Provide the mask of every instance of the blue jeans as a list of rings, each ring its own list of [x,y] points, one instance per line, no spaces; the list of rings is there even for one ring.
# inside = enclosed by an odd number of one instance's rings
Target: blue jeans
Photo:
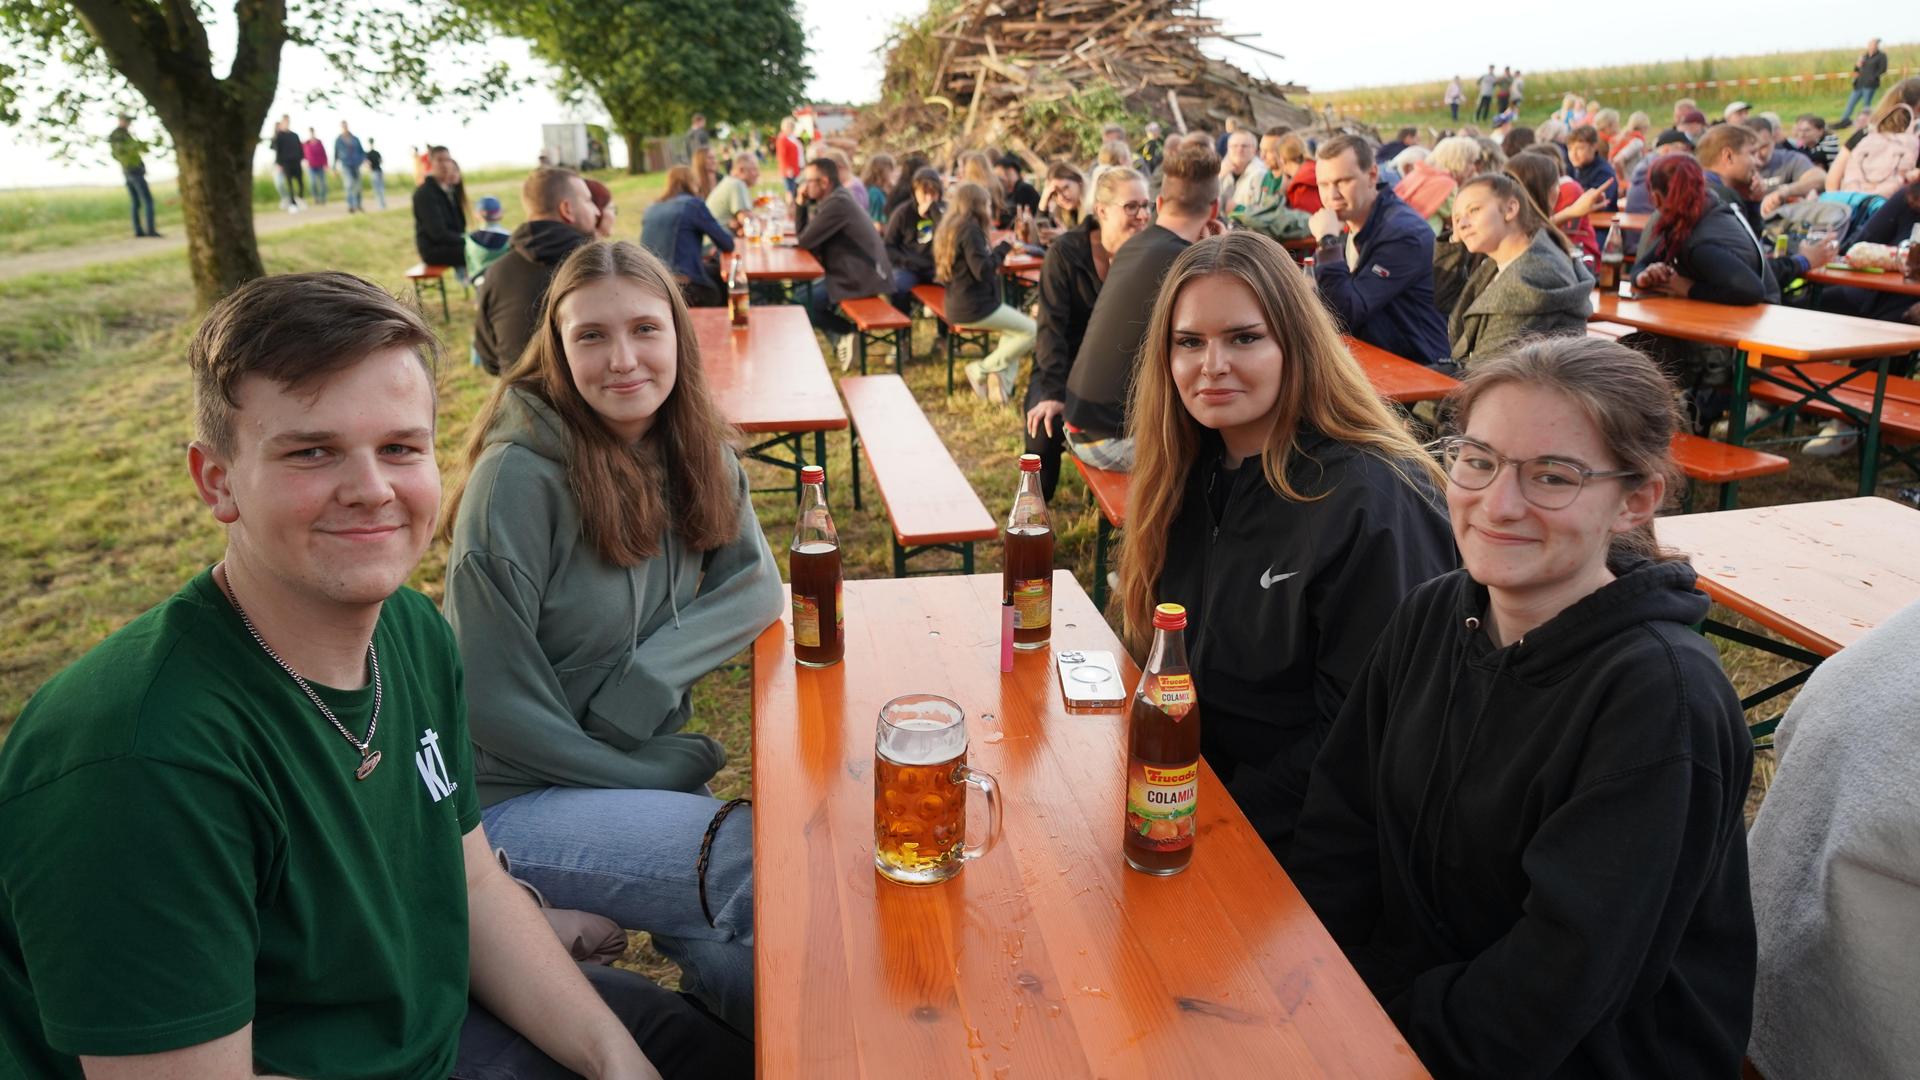
[[[1851,91],[1846,103],[1841,120],[1843,122],[1850,120],[1856,108],[1871,108],[1871,97],[1874,91],[1870,89],[1855,88]]]
[[[150,189],[144,175],[144,164],[123,169],[124,180],[131,199],[132,224],[137,237],[156,233],[154,221],[154,205]],[[144,204],[145,218],[144,231],[142,227],[142,208]]]
[[[669,791],[553,787],[515,797],[483,810],[483,820],[490,842],[507,853],[514,875],[534,885],[554,906],[600,913],[628,929],[649,931],[658,950],[683,968],[682,987],[740,1032],[753,1032],[753,906],[751,809],[743,806],[730,813],[715,836],[707,874],[707,901],[714,918],[711,926],[701,907],[697,863],[703,836],[722,802],[707,795]]]
[[[837,346],[840,338],[854,331],[856,327],[840,313],[837,304],[829,298],[827,286],[825,280],[815,280],[796,287],[807,291],[803,302],[812,325],[826,336],[830,345]]]
[[[347,208],[351,211],[362,209],[360,173],[360,167],[343,165],[341,169],[343,173]]]
[[[384,175],[383,170],[376,169],[371,171],[371,180],[378,207],[382,210],[386,209]]]
[[[310,187],[315,203],[319,205],[325,205],[327,198],[327,170],[323,167],[314,167],[308,166],[308,172]]]

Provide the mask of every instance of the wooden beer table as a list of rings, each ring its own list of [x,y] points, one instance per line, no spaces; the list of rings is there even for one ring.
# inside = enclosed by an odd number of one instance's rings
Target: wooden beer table
[[[826,462],[826,431],[847,429],[847,417],[804,308],[791,305],[752,305],[746,328],[733,328],[727,308],[690,308],[690,312],[710,388],[722,415],[744,433],[773,436],[747,449],[743,455],[792,472],[797,497],[800,468],[807,463],[804,452],[804,433],[814,433],[816,464]]]
[[[783,282],[820,280],[825,277],[824,267],[810,251],[783,243],[769,244],[765,243],[753,244],[742,239],[737,242],[735,252],[725,259],[743,258],[748,282]]]
[[[1886,499],[1869,497],[1657,518],[1654,529],[1661,544],[1689,554],[1702,587],[1716,603],[1745,616],[1794,644],[1789,646],[1709,618],[1703,625],[1708,632],[1802,663],[1805,669],[1742,700],[1749,709],[1805,682],[1815,666],[1903,608],[1920,600],[1920,565],[1913,557],[1920,548],[1920,512]],[[1771,733],[1778,718],[1754,725],[1756,738]]]
[[[1640,231],[1645,229],[1652,214],[1646,213],[1619,211],[1595,211],[1587,215],[1587,220],[1598,231],[1603,232],[1617,222],[1624,229],[1630,231]]]
[[[1624,300],[1611,293],[1596,292],[1592,318],[1691,341],[1732,347],[1744,355],[1744,363],[1733,364],[1733,399],[1729,413],[1728,443],[1743,446],[1750,434],[1745,421],[1751,381],[1756,378],[1788,389],[1797,396],[1753,430],[1788,422],[1807,401],[1821,401],[1864,428],[1859,495],[1874,493],[1881,456],[1881,426],[1890,360],[1920,349],[1920,327],[1773,304],[1727,305],[1669,297]],[[1794,374],[1792,365],[1811,362],[1840,362],[1870,359],[1873,363],[1827,383]],[[1873,383],[1871,407],[1863,410],[1830,392],[1850,382],[1865,394],[1867,381]]]
[[[1161,879],[1126,869],[1122,854],[1125,711],[1064,709],[1050,649],[1018,654],[1011,675],[998,672],[1001,576],[847,581],[844,662],[825,669],[799,669],[792,658],[790,615],[761,634],[754,647],[753,743],[756,910],[756,1055],[761,1080],[801,1077],[1421,1077],[1426,1072],[1208,767],[1201,765],[1197,853],[1186,872]],[[914,888],[881,879],[874,868],[873,731],[883,702],[913,691],[949,696],[967,711],[968,763],[998,779],[1004,810],[1004,834],[995,848],[942,885]],[[1054,572],[1053,645],[1113,651],[1129,689],[1139,674],[1070,572]],[[973,837],[986,821],[975,796],[967,827]]]
[[[1459,386],[1459,382],[1450,376],[1352,337],[1345,338],[1347,348],[1366,374],[1378,396],[1404,405],[1443,398]]]
[[[1824,285],[1850,286],[1871,290],[1920,298],[1920,280],[1907,279],[1902,274],[1887,272],[1871,272],[1831,267],[1824,267],[1808,271],[1804,276],[1809,280]]]

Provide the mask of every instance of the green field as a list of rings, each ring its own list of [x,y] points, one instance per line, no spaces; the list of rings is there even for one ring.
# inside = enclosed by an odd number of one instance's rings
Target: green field
[[[1789,120],[1800,112],[1817,112],[1831,121],[1837,119],[1849,93],[1850,79],[1791,81],[1794,76],[1848,73],[1860,51],[1858,47],[1549,71],[1525,71],[1526,95],[1521,121],[1536,125],[1559,107],[1565,92],[1598,98],[1604,106],[1620,109],[1623,117],[1637,108],[1647,111],[1660,127],[1669,121],[1673,101],[1690,96],[1715,120],[1726,103],[1738,99],[1754,104],[1756,111],[1776,111]],[[1446,129],[1455,125],[1442,101],[1447,81],[1435,81],[1314,93],[1304,99],[1316,112],[1330,104],[1338,114],[1386,129],[1406,125]],[[1920,43],[1882,46],[1890,61],[1883,89],[1904,76],[1920,73]],[[1471,122],[1482,65],[1459,71],[1467,97],[1461,108],[1462,123]],[[1748,79],[1767,80],[1758,85],[1684,86],[1688,83],[1706,84]]]

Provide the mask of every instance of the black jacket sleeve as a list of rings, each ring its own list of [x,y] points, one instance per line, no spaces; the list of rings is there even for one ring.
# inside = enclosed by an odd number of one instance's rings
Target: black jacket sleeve
[[[1040,276],[1034,374],[1035,400],[1064,402],[1067,382],[1078,343],[1068,340],[1075,294],[1072,272],[1062,241],[1056,241],[1044,259]]]
[[[1694,283],[1688,298],[1724,304],[1741,305],[1763,303],[1767,296],[1757,252],[1739,250],[1730,243],[1723,243],[1716,238],[1697,235],[1689,238],[1681,269]]]
[[[916,223],[908,218],[917,212],[917,204],[908,202],[897,205],[888,216],[883,234],[883,242],[890,260],[896,267],[905,266],[908,260],[910,235]]]
[[[1011,245],[1004,241],[989,249],[985,232],[977,228],[969,228],[964,230],[960,239],[960,255],[966,260],[969,272],[975,281],[995,281],[1005,257]]]

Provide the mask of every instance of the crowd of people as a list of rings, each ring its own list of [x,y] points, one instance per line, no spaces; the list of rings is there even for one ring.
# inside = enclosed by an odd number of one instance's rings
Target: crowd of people
[[[968,377],[984,399],[1011,402],[1031,352],[1023,425],[1051,496],[1062,456],[1136,473],[1116,584],[1127,647],[1144,648],[1156,603],[1185,604],[1207,761],[1428,1069],[1438,1076],[1737,1076],[1748,1053],[1771,1076],[1898,1073],[1916,1057],[1912,800],[1870,796],[1914,780],[1896,720],[1912,696],[1885,669],[1914,636],[1908,612],[1820,670],[1783,724],[1781,776],[1750,841],[1743,817],[1754,753],[1739,698],[1696,625],[1710,606],[1685,559],[1659,547],[1650,525],[1677,482],[1669,445],[1703,400],[1680,357],[1583,335],[1593,280],[1587,219],[1629,171],[1654,206],[1631,271],[1639,289],[1725,302],[1772,301],[1833,244],[1770,251],[1755,224],[1796,197],[1761,182],[1778,146],[1746,117],[1687,133],[1688,102],[1670,134],[1583,114],[1500,140],[1464,130],[1435,144],[1294,131],[1105,132],[1096,169],[973,151],[948,164],[875,152],[858,174],[843,150],[815,143],[789,173],[797,238],[826,271],[806,307],[835,349],[850,335],[834,305],[944,283],[949,321],[994,337]],[[709,257],[749,227],[759,158],[707,141],[622,240],[610,191],[570,169],[541,165],[522,184],[523,222],[508,232],[487,198],[474,234],[457,163],[432,146],[413,202],[420,257],[477,279],[474,361],[499,376],[442,488],[434,447],[438,340],[416,310],[346,273],[283,274],[246,284],[210,311],[189,348],[196,430],[187,471],[227,541],[222,559],[40,689],[0,750],[0,1051],[34,1075],[750,1076],[754,897],[751,808],[710,794],[725,751],[691,726],[692,688],[780,615],[781,577],[704,369],[688,305],[713,299]],[[1374,392],[1343,336],[1461,375],[1429,445]],[[646,930],[684,972],[681,993],[597,963],[547,906]],[[1031,313],[1004,302],[1000,229],[1028,226],[1045,251]],[[447,566],[440,606],[403,584],[437,543]],[[1918,174],[1867,218],[1872,229],[1913,222]],[[1868,113],[1867,136],[1920,98],[1908,79]],[[1862,137],[1833,155],[1826,176],[1880,150]]]

